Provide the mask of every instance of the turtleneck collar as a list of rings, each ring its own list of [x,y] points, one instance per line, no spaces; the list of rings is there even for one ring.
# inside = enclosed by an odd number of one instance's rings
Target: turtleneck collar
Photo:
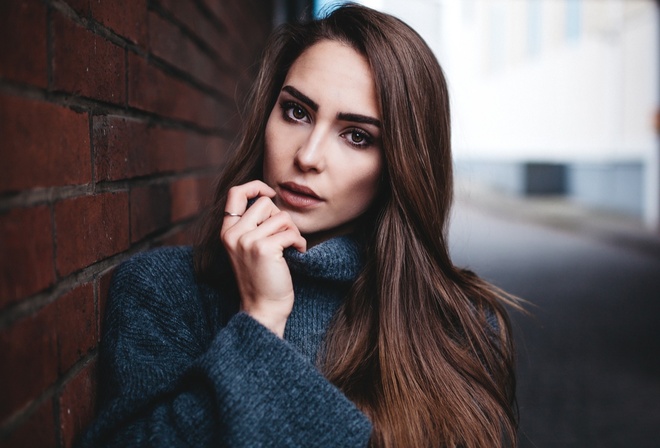
[[[285,249],[284,256],[292,273],[302,275],[315,279],[344,282],[353,282],[363,266],[360,247],[357,241],[351,236],[341,236],[327,240],[312,247],[306,253],[301,253],[292,248]]]

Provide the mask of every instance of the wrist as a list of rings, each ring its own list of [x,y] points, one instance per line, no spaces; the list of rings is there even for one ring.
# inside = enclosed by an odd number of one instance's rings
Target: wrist
[[[288,320],[289,313],[276,312],[272,310],[265,310],[260,308],[247,306],[242,306],[241,310],[282,339],[283,339],[287,320]]]

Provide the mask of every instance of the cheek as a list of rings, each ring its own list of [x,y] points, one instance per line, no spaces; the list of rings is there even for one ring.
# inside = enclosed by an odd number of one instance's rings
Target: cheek
[[[382,162],[379,156],[377,160],[373,160],[357,169],[354,172],[353,180],[347,192],[347,194],[354,197],[359,194],[359,200],[365,208],[369,206],[378,193],[382,166]]]

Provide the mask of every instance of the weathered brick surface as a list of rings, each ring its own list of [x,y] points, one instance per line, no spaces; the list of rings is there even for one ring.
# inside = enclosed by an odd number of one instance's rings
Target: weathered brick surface
[[[35,411],[21,426],[11,433],[7,439],[0,442],[4,448],[32,448],[36,447],[43,448],[55,448],[58,442],[55,428],[53,404],[52,399],[46,399]]]
[[[0,78],[5,78],[20,83],[31,84],[41,87],[46,87],[48,82],[47,73],[46,9],[46,7],[42,2],[31,0],[11,0],[0,2]]]
[[[38,396],[56,381],[58,374],[58,367],[57,347],[55,329],[56,308],[55,304],[50,304],[36,313],[18,321],[10,327],[0,330],[0,383],[4,389],[2,399],[0,403],[0,423],[16,411]]]
[[[153,12],[149,15],[150,31],[149,39],[151,52],[174,66],[178,69],[189,73],[199,81],[222,92],[228,97],[232,96],[231,86],[235,81],[231,73],[218,62],[213,60],[192,41],[183,34],[176,25]],[[173,40],[173,35],[178,37]]]
[[[147,36],[148,30],[146,17],[147,13],[147,0],[132,0],[128,2],[123,0],[91,0],[91,11],[93,18],[105,26],[111,29],[121,36],[126,38],[133,42],[146,46]]]
[[[55,204],[56,239],[56,265],[59,275],[64,276],[83,268],[93,263],[125,250],[129,248],[128,231],[128,195],[124,192],[118,193],[106,193],[93,196],[86,196],[65,200]]]
[[[186,169],[197,169],[213,167],[219,167],[227,155],[228,141],[219,137],[201,135],[193,131],[186,131],[156,127],[148,127],[146,123],[120,117],[106,116],[94,117],[94,128],[95,166],[97,180],[119,180],[161,173],[177,172]]]
[[[90,18],[91,14],[91,7],[90,2],[94,0],[66,0],[66,3],[78,14],[82,17],[86,18]]]
[[[236,104],[241,100],[270,25],[271,0],[133,0],[0,0],[0,445],[4,447],[69,447],[94,415],[97,350],[112,273],[118,264],[134,252],[165,244],[191,244],[194,220],[207,204],[213,180],[225,161],[239,123]]]
[[[93,283],[86,283],[76,288],[58,299],[56,303],[57,309],[57,340],[59,351],[59,368],[62,373],[67,371],[81,358],[97,345],[97,319],[95,311]]]
[[[168,246],[175,246],[190,245],[194,243],[194,231],[189,227],[184,228],[186,229],[179,230],[171,234],[166,238],[160,242],[161,245]]]
[[[224,62],[231,62],[230,53],[226,52],[226,46],[222,44],[228,37],[225,29],[217,28],[203,13],[194,2],[183,2],[175,0],[162,0],[161,3],[163,7],[176,17],[177,21],[182,24],[199,39],[203,41],[217,53]],[[238,47],[244,44],[241,42],[232,42]]]
[[[199,137],[194,132],[168,129],[157,127],[149,127],[143,122],[138,122],[120,117],[102,116],[94,118],[94,142],[96,154],[96,171],[98,180],[115,180],[131,178],[161,173],[177,172],[191,167],[201,167],[211,163],[218,165],[224,153],[219,139]],[[201,143],[200,147],[191,148],[192,144]]]
[[[170,185],[171,197],[171,220],[174,222],[189,218],[195,215],[200,211],[201,205],[201,198],[202,192],[200,191],[201,183],[199,179],[190,177],[175,181]]]
[[[154,170],[135,168],[140,165],[146,146],[147,128],[146,123],[129,119],[123,117],[102,115],[93,117],[93,138],[95,153],[95,169],[96,179],[100,181],[115,180],[130,178],[141,172],[145,173],[154,172]],[[154,165],[148,161],[144,164],[148,166]]]
[[[154,186],[138,187],[131,189],[130,196],[131,236],[131,242],[138,242],[151,233],[164,228],[169,224],[170,193],[167,185],[152,185]]]
[[[97,318],[98,340],[101,340],[101,333],[103,328],[106,304],[108,299],[109,290],[112,278],[114,272],[114,268],[104,271],[97,280],[97,292],[98,296],[97,313],[98,314]]]
[[[59,402],[61,431],[62,435],[62,443],[65,448],[72,447],[80,432],[89,425],[94,416],[96,401],[96,389],[97,363],[94,361],[84,367],[64,388],[61,394]]]
[[[54,283],[55,277],[53,250],[53,235],[51,213],[49,208],[44,205],[32,208],[14,209],[0,216],[0,309],[27,296],[42,290]]]
[[[0,134],[2,138],[2,149],[0,149],[0,192],[13,191],[37,187],[45,187],[87,183],[91,181],[91,165],[89,143],[89,128],[87,113],[79,113],[67,108],[43,102],[0,93]]]
[[[125,50],[82,27],[60,14],[55,13],[53,19],[53,57],[52,61],[53,83],[53,88],[73,94],[109,102],[123,104],[126,98],[125,63]]]
[[[214,98],[205,94],[199,90],[165,73],[149,63],[138,55],[131,53],[128,58],[129,63],[128,102],[130,106],[166,117],[198,124],[206,128],[226,127],[227,119],[233,112],[231,108],[222,104]]]
[[[200,168],[219,167],[226,158],[229,144],[226,140],[219,137],[207,136],[203,136],[198,134],[188,133],[186,141],[186,164],[187,168]]]

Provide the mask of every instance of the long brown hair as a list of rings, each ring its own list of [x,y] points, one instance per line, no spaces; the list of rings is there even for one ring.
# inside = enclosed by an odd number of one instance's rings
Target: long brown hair
[[[505,303],[517,307],[516,301],[472,273],[454,266],[448,253],[447,226],[452,199],[452,171],[449,102],[445,78],[436,59],[421,37],[403,22],[391,16],[351,3],[335,10],[324,19],[302,25],[284,25],[271,36],[248,105],[242,137],[217,186],[215,201],[203,223],[201,238],[195,252],[195,267],[200,278],[212,281],[215,264],[222,251],[218,235],[228,188],[262,176],[264,128],[290,66],[305,49],[325,38],[346,43],[366,57],[372,69],[381,112],[382,142],[385,164],[380,194],[361,230],[365,236],[366,263],[328,331],[320,364],[324,374],[367,414],[373,422],[372,447],[474,447],[516,445],[515,385],[513,349]]]

